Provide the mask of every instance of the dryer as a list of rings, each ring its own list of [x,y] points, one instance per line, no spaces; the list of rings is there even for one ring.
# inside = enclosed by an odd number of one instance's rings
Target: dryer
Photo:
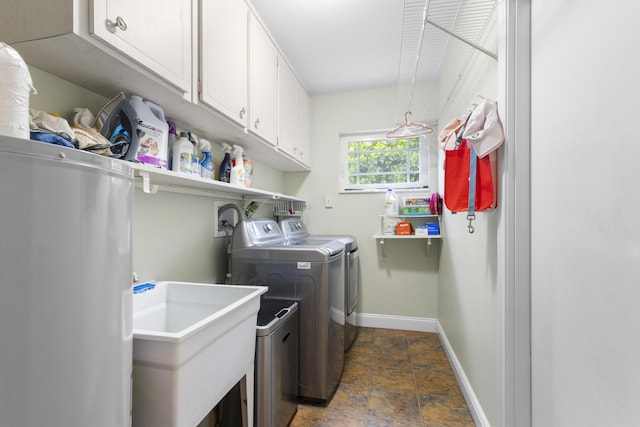
[[[295,240],[287,240],[274,219],[252,219],[239,222],[234,231],[230,251],[231,263],[231,284],[260,284],[269,288],[264,297],[297,301],[299,313],[299,356],[298,393],[301,398],[312,401],[326,401],[334,392],[340,380],[344,365],[344,246],[341,242],[311,238]]]
[[[343,243],[345,251],[345,285],[344,289],[345,295],[344,299],[345,305],[344,309],[345,317],[345,352],[349,350],[355,340],[357,334],[356,309],[359,298],[359,259],[358,244],[355,237],[348,235],[311,235],[308,231],[304,223],[298,218],[289,217],[287,218],[281,218],[279,222],[281,229],[286,238],[293,241],[312,238],[317,239],[323,239],[331,241],[337,240]]]

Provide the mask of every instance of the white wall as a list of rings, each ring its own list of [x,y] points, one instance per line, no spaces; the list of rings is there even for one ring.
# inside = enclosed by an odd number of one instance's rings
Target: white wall
[[[487,421],[492,425],[498,425],[498,317],[499,303],[498,298],[499,268],[498,252],[499,248],[498,227],[502,212],[502,205],[494,211],[477,213],[474,223],[475,233],[469,234],[466,213],[451,214],[445,207],[443,215],[444,232],[438,292],[438,310],[440,323],[482,408]],[[439,85],[440,93],[439,97],[444,105],[438,122],[441,129],[449,120],[456,118],[464,119],[472,102],[479,103],[478,93],[496,100],[498,92],[498,62],[476,50],[461,79],[456,81],[460,71],[447,60]],[[494,13],[486,34],[479,44],[497,53],[497,14]],[[441,184],[443,180],[442,159],[444,154],[440,152],[439,172]]]
[[[637,426],[640,421],[640,342],[637,328],[640,323],[640,288],[638,278],[640,259],[640,233],[637,211],[640,206],[638,167],[640,149],[635,132],[638,114],[640,64],[638,57],[640,2],[604,3],[600,1],[563,2],[539,0],[532,3],[532,248],[532,346],[533,424],[540,427],[565,426]]]
[[[309,173],[285,173],[285,192],[308,200],[311,206],[304,218],[311,232],[317,234],[350,234],[355,236],[359,242],[362,281],[358,313],[429,318],[437,318],[437,294],[439,241],[435,243],[428,257],[426,240],[409,240],[386,241],[386,259],[379,245],[371,236],[380,232],[380,220],[378,215],[383,212],[384,193],[350,194],[340,194],[338,185],[339,169],[339,133],[392,128],[397,125],[397,120],[404,121],[403,113],[408,107],[403,100],[398,102],[398,90],[394,87],[384,88],[316,96],[312,97],[312,120],[311,133],[313,170]],[[432,119],[427,116],[435,111],[436,91],[429,87],[420,87],[415,91],[412,120],[417,121]],[[435,174],[436,144],[433,138],[430,152]],[[324,208],[323,201],[325,194],[333,198],[333,208]]]

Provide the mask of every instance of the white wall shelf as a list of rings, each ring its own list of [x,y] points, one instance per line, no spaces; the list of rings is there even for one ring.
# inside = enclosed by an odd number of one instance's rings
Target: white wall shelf
[[[196,176],[192,176],[136,163],[128,163],[133,168],[136,179],[145,193],[153,194],[160,190],[165,191],[188,194],[193,194],[212,197],[222,197],[232,199],[258,200],[268,203],[274,203],[278,201],[288,201],[306,204],[304,200],[286,195],[253,188],[249,188],[219,181],[206,179]]]
[[[380,215],[380,227],[381,233],[372,236],[376,239],[422,239],[441,238],[441,233],[442,233],[441,226],[440,216],[435,214],[411,214],[407,215],[395,214],[384,214]],[[437,223],[440,234],[423,234],[399,235],[387,233],[384,233],[385,229],[385,219],[396,219],[399,221],[404,221],[411,222],[415,230],[416,220],[422,220],[425,222]]]
[[[439,239],[443,236],[439,235],[429,235],[425,234],[415,235],[404,235],[384,234],[377,234],[373,235],[373,239]]]
[[[375,234],[373,236],[379,243],[382,250],[383,257],[386,257],[385,244],[385,240],[410,240],[414,239],[427,241],[427,256],[429,256],[432,243],[432,239],[442,239],[442,234],[440,216],[433,214],[414,214],[410,215],[388,214],[382,214],[384,215],[379,215],[381,223],[381,233]],[[385,227],[384,220],[390,218],[411,222],[415,230],[415,220],[422,220],[425,222],[430,222],[437,223],[441,234],[412,234],[408,235],[386,234],[384,232]]]

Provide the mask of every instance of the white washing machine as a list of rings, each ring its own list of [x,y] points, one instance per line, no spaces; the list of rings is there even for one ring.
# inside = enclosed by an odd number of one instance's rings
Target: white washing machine
[[[325,401],[330,398],[339,383],[344,366],[344,246],[341,242],[310,238],[296,241],[287,240],[274,219],[252,219],[239,222],[234,231],[231,248],[231,283],[269,286],[265,297],[297,301],[299,314],[299,361],[298,392],[301,399],[312,401]]]

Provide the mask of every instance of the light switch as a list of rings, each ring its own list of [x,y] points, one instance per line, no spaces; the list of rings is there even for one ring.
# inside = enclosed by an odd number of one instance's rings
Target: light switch
[[[324,200],[324,204],[325,208],[331,208],[333,207],[332,200],[331,196],[329,195],[325,195]]]

